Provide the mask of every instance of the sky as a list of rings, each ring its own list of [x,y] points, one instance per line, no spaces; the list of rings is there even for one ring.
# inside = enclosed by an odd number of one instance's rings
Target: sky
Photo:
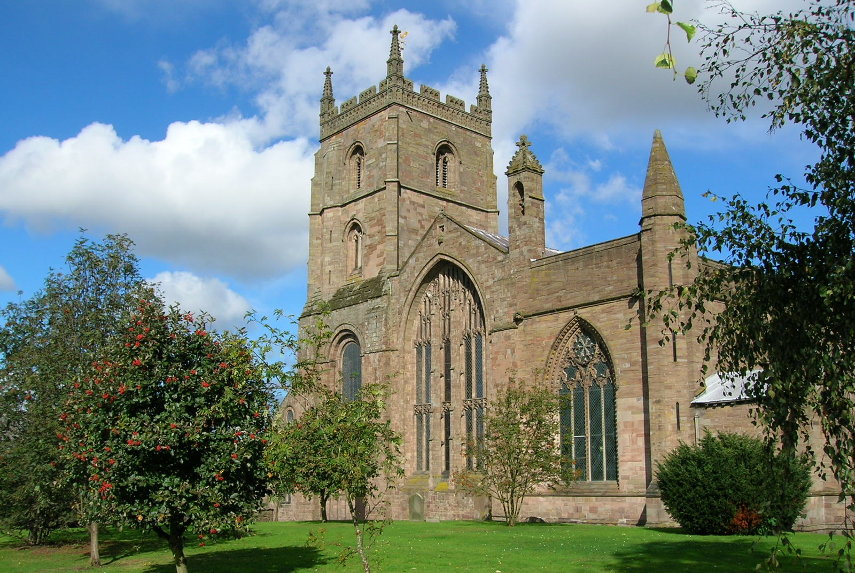
[[[319,133],[318,116],[325,67],[331,66],[337,104],[384,79],[393,24],[407,32],[403,53],[406,77],[474,104],[480,65],[486,64],[493,107],[493,143],[502,225],[505,229],[506,169],[520,134],[526,134],[544,168],[548,246],[564,251],[638,232],[641,192],[654,129],[662,132],[683,190],[689,221],[701,220],[721,206],[703,197],[706,191],[763,200],[777,172],[797,177],[817,153],[790,128],[770,133],[761,117],[729,124],[711,114],[693,87],[652,65],[667,36],[665,18],[644,12],[647,0],[594,3],[580,0],[348,0],[6,0],[0,8],[0,305],[32,297],[51,269],[60,269],[82,228],[93,241],[109,233],[125,233],[134,241],[143,276],[159,283],[167,299],[190,311],[207,310],[223,329],[241,324],[246,310],[299,315],[305,301],[309,192]],[[678,19],[714,22],[718,14],[700,1],[676,4]],[[696,41],[688,45],[676,30],[671,35],[679,67],[701,64]],[[798,0],[735,0],[737,7],[768,12],[799,4]]]

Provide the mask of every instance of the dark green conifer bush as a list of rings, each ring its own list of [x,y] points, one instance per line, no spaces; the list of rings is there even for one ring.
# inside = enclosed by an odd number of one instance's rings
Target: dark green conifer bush
[[[810,487],[810,467],[806,460],[796,456],[772,451],[759,439],[739,434],[725,433],[714,435],[707,433],[697,446],[682,444],[667,455],[657,466],[656,475],[663,503],[672,517],[688,532],[699,534],[767,533],[791,529],[795,521],[802,513]]]

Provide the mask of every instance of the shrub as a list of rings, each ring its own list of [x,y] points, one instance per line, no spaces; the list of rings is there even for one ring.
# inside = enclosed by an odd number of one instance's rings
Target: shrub
[[[656,475],[663,503],[671,516],[688,532],[700,534],[745,534],[770,532],[791,529],[795,521],[802,513],[810,487],[810,466],[805,459],[772,451],[759,439],[737,434],[725,433],[714,435],[707,433],[697,446],[682,444],[665,456],[664,460],[657,465]]]

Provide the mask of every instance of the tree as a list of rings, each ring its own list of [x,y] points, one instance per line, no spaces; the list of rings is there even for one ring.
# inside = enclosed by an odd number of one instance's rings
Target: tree
[[[508,388],[500,392],[495,402],[490,404],[487,414],[483,439],[467,444],[467,456],[473,460],[473,468],[454,473],[454,481],[460,489],[473,495],[483,495],[498,499],[502,505],[507,525],[512,527],[517,523],[524,498],[541,485],[551,486],[572,481],[576,476],[571,462],[562,456],[557,441],[559,435],[558,398],[545,388],[525,388],[512,382]]]
[[[803,458],[774,451],[760,439],[739,434],[725,433],[714,435],[707,432],[697,445],[681,444],[657,463],[656,478],[661,494],[662,501],[669,513],[687,532],[698,534],[749,534],[774,531],[789,531],[803,511],[811,485],[810,466]]]
[[[403,475],[399,446],[400,438],[392,429],[389,421],[382,419],[385,409],[385,387],[376,385],[364,385],[357,400],[348,401],[338,393],[319,390],[320,394],[315,403],[294,422],[281,428],[275,433],[267,455],[280,488],[285,491],[299,491],[309,496],[317,495],[321,499],[322,511],[328,497],[344,497],[350,513],[356,537],[356,550],[366,573],[371,570],[367,553],[364,522],[382,500],[383,488],[392,487],[397,479]]]
[[[133,306],[136,298],[151,291],[139,274],[137,259],[132,251],[133,242],[126,235],[107,235],[102,242],[94,242],[81,235],[66,258],[66,271],[50,271],[42,290],[26,301],[10,304],[0,312],[4,321],[0,333],[0,469],[0,503],[3,507],[2,521],[5,527],[27,530],[30,543],[41,543],[54,528],[76,519],[70,511],[73,505],[82,510],[86,505],[79,497],[56,447],[57,413],[67,387],[80,379],[90,363],[118,336],[123,325],[122,318]],[[91,523],[91,563],[98,566],[97,524]],[[89,515],[79,511],[79,516],[88,522]]]
[[[855,509],[855,311],[855,62],[855,8],[851,0],[811,1],[795,12],[763,15],[738,11],[726,1],[718,3],[725,20],[720,26],[702,27],[704,61],[700,91],[715,113],[729,121],[742,120],[758,105],[773,130],[790,123],[800,128],[802,138],[817,145],[820,159],[805,168],[803,187],[779,173],[767,201],[755,204],[738,195],[725,201],[723,211],[690,229],[686,250],[697,244],[701,252],[722,254],[726,265],[702,265],[694,282],[658,292],[644,293],[648,311],[664,320],[664,331],[686,332],[700,324],[698,339],[706,345],[706,361],[724,372],[760,371],[749,391],[757,403],[758,419],[772,439],[780,439],[784,449],[792,450],[803,444],[810,451],[809,426],[818,423],[825,438],[818,462],[823,478],[828,468],[842,486],[841,499]],[[812,228],[800,229],[792,220],[796,213],[813,218]]]
[[[150,528],[169,543],[178,573],[187,572],[184,534],[192,532],[201,539],[227,530],[241,531],[256,512],[266,491],[266,471],[263,460],[271,397],[264,381],[263,367],[255,360],[244,337],[208,330],[206,316],[197,318],[173,307],[165,311],[160,302],[142,299],[126,326],[123,339],[105,359],[94,362],[90,375],[72,386],[62,418],[65,425],[61,437],[64,449],[88,476],[90,494],[101,498],[110,516],[130,526]]]

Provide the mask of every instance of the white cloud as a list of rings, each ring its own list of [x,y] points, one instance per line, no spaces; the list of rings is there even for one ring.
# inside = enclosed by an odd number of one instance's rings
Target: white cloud
[[[12,291],[16,290],[16,285],[14,280],[10,274],[6,270],[1,264],[0,266],[0,292],[5,291]]]
[[[137,245],[140,253],[204,272],[224,272],[235,277],[276,276],[306,262],[310,177],[313,169],[312,149],[305,139],[284,141],[259,149],[253,147],[242,123],[224,124],[192,122],[171,124],[163,140],[149,141],[136,137],[123,141],[111,126],[92,123],[76,136],[63,141],[42,137],[27,138],[0,159],[0,209],[8,218],[21,219],[34,227],[51,228],[58,225],[128,233]]]
[[[333,85],[338,104],[385,78],[385,64],[389,54],[390,30],[394,24],[408,33],[405,42],[405,68],[408,73],[429,59],[430,52],[455,32],[455,24],[451,19],[431,20],[420,14],[403,9],[381,16],[345,17],[361,12],[368,5],[325,1],[287,3],[272,1],[267,8],[275,12],[273,23],[256,28],[242,45],[221,46],[199,51],[191,57],[187,65],[188,79],[220,86],[229,84],[256,91],[255,102],[262,113],[247,125],[257,143],[278,137],[318,132],[319,99],[323,81],[323,72],[329,65],[333,72]]]
[[[157,285],[167,304],[177,304],[182,310],[195,313],[206,312],[216,319],[217,329],[223,329],[242,325],[245,314],[251,309],[250,303],[243,297],[229,288],[227,284],[216,278],[203,278],[188,272],[161,272],[148,281]]]

